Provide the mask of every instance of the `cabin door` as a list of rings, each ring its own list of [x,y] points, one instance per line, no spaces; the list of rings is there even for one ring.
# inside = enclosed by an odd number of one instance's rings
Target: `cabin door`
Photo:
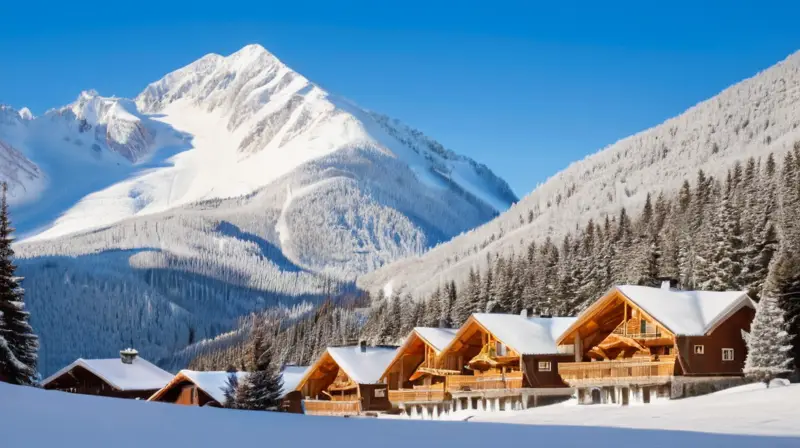
[[[602,403],[601,392],[599,389],[596,388],[591,390],[591,394],[592,404],[600,404]]]
[[[623,387],[621,390],[621,403],[624,407],[625,406],[629,405],[630,393],[630,389],[627,387]]]

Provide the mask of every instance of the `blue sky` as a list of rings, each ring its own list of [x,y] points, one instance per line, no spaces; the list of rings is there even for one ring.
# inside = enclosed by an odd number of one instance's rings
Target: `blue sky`
[[[36,113],[72,102],[81,90],[94,88],[104,95],[134,96],[149,83],[209,52],[228,54],[249,43],[260,43],[307,78],[364,106],[402,120],[441,141],[447,147],[487,164],[522,196],[568,164],[626,136],[656,124],[775,63],[800,48],[800,2],[753,2],[717,1],[627,2],[567,1],[554,3],[505,1],[336,1],[182,2],[155,1],[117,2],[88,0],[80,2],[4,2],[0,16],[0,103],[29,107]]]

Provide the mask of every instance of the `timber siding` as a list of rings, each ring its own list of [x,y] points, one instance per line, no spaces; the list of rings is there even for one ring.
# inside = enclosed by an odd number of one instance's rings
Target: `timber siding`
[[[524,375],[524,387],[533,388],[567,387],[558,372],[558,367],[559,363],[568,363],[574,361],[574,354],[566,354],[564,355],[523,355],[521,362]],[[539,370],[539,361],[545,361],[550,362],[550,371],[548,372]]]
[[[741,375],[743,369],[747,351],[745,342],[742,336],[742,330],[748,331],[756,310],[749,308],[742,308],[727,319],[709,334],[704,336],[677,336],[676,342],[681,370],[685,376]],[[722,348],[734,348],[734,361],[722,361]],[[695,345],[703,345],[703,354],[695,354]]]

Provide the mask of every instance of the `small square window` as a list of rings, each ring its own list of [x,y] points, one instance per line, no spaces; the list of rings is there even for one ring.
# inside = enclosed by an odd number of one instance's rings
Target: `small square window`
[[[730,348],[723,348],[722,351],[722,360],[725,361],[733,361],[734,359],[734,349]]]
[[[696,354],[700,355],[704,354],[704,345],[694,345],[694,354]]]
[[[538,364],[538,370],[542,372],[547,372],[551,371],[551,362],[549,361],[539,361]]]

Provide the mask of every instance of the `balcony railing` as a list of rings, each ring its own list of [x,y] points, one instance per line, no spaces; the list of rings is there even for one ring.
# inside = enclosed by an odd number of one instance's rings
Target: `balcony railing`
[[[307,399],[303,401],[304,411],[306,415],[320,415],[335,416],[356,415],[360,413],[361,409],[360,401],[341,401],[313,400]]]
[[[392,403],[431,402],[439,402],[444,401],[446,396],[444,387],[444,383],[439,386],[415,387],[411,389],[389,390],[389,399]]]
[[[522,388],[523,381],[522,372],[511,372],[506,374],[488,375],[455,375],[447,377],[447,389],[449,392],[470,391],[509,389],[518,389]]]
[[[674,357],[667,358],[663,357],[659,361],[636,360],[619,360],[588,362],[564,363],[558,364],[558,371],[563,380],[571,385],[575,385],[594,382],[599,383],[628,379],[646,379],[664,377],[671,377],[674,373],[675,361]]]

